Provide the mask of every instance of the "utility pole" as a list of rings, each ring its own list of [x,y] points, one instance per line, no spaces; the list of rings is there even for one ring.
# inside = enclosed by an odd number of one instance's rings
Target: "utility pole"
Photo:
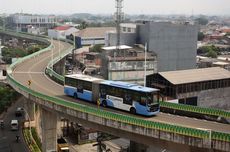
[[[147,51],[147,43],[145,43],[145,53],[144,51],[145,56],[144,69],[144,87],[146,87],[146,65]]]
[[[116,11],[114,17],[116,25],[116,37],[117,35],[116,44],[116,49],[113,53],[114,59],[114,63],[116,66],[116,57],[119,53],[120,45],[120,24],[124,17],[124,13],[122,12],[123,4],[123,0],[115,0],[115,5]]]
[[[123,0],[116,0],[115,9],[116,7],[115,18],[116,26],[117,40],[116,45],[116,49],[119,50],[120,40],[120,24],[124,17],[124,13],[122,12],[123,4]]]

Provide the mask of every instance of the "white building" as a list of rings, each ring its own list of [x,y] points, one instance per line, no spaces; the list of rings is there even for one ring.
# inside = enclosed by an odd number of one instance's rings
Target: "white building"
[[[136,33],[137,24],[135,23],[121,23],[120,26],[122,34],[123,33]]]
[[[61,39],[66,39],[66,36],[68,36],[74,33],[80,31],[74,27],[66,25],[64,26],[60,26],[53,29],[49,29],[48,32],[48,36],[52,38]]]
[[[23,14],[13,14],[8,17],[8,22],[13,25],[14,28],[18,31],[28,32],[28,25],[33,26],[35,28],[39,28],[39,31],[42,32],[46,32],[47,30],[48,29],[54,27],[57,22],[56,16],[50,15],[41,15]]]

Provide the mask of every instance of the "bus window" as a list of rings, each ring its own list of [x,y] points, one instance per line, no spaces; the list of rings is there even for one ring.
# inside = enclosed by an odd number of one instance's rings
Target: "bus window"
[[[148,99],[144,96],[141,96],[140,103],[141,105],[145,106],[146,105],[146,101]]]
[[[123,99],[125,105],[126,104],[132,105],[132,98],[130,93],[128,92],[126,92],[124,96],[124,101]]]

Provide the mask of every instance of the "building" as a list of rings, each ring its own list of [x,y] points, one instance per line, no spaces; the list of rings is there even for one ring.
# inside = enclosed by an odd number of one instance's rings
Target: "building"
[[[230,72],[222,68],[216,67],[211,68],[195,69],[175,71],[161,72],[147,76],[147,86],[157,88],[159,88],[161,95],[170,99],[178,99],[178,103],[193,105],[203,107],[210,107],[228,110],[230,110]]]
[[[69,36],[74,33],[80,31],[74,27],[67,25],[63,25],[65,26],[60,26],[56,27],[53,29],[48,29],[48,36],[52,38],[59,39],[66,39],[67,36]]]
[[[195,68],[196,64],[196,60],[197,40],[198,27],[195,25],[187,23],[188,22],[182,23],[156,22],[146,21],[148,22],[138,23],[137,22],[136,26],[129,24],[122,24],[121,29],[121,35],[120,39],[121,45],[128,45],[132,46],[135,44],[141,44],[145,45],[147,43],[148,50],[154,51],[157,55],[157,68],[159,72],[166,71],[179,70],[190,69]],[[116,45],[116,33],[109,33],[107,42],[105,46],[111,46]]]
[[[119,46],[119,50],[118,52],[116,46],[106,47],[101,48],[103,49],[101,55],[101,68],[100,72],[102,76],[106,79],[111,80],[124,81],[141,84],[143,85],[144,83],[145,71],[144,65],[145,67],[145,55],[143,45],[142,47],[138,46],[132,47],[124,45],[120,45],[122,46]],[[157,66],[156,55],[152,52],[147,52],[146,63],[146,75],[152,74],[157,72]]]
[[[75,35],[73,36],[77,37],[75,38],[81,42],[75,42],[79,45],[80,44],[82,46],[87,45],[104,44],[105,44],[105,39],[106,33],[113,31],[115,31],[115,28],[113,27],[90,27],[79,31],[73,34]]]
[[[45,32],[47,32],[47,30],[53,27],[54,27],[57,22],[57,21],[56,17],[52,15],[53,16],[47,15],[41,15],[23,14],[15,14],[11,15],[7,18],[8,22],[12,27],[14,29],[18,31],[27,32],[28,32],[28,28],[31,28],[31,26],[35,29],[39,29],[39,34]]]
[[[226,57],[220,57],[220,56],[216,58],[212,58],[200,56],[195,57],[197,58],[197,67],[200,68],[216,67],[220,67],[230,71],[230,58]]]

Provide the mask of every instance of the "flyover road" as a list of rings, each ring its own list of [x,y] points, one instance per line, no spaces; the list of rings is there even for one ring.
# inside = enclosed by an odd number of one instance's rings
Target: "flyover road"
[[[77,100],[64,95],[63,86],[60,85],[56,83],[50,79],[45,75],[45,69],[48,63],[52,58],[52,54],[58,55],[59,46],[61,50],[64,50],[71,46],[70,45],[70,44],[62,42],[61,41],[60,46],[57,41],[52,41],[54,42],[54,46],[52,51],[49,51],[42,54],[34,58],[22,63],[15,68],[13,72],[13,76],[16,80],[22,84],[27,85],[27,81],[30,80],[32,81],[30,88],[41,93],[51,96],[62,98],[72,102],[77,102],[86,105],[90,106],[97,107],[96,105],[82,101]],[[230,125],[214,122],[203,120],[185,117],[173,115],[162,113],[161,113],[156,116],[150,117],[135,116],[149,121],[153,121],[162,122],[170,124],[174,124],[187,127],[195,128],[208,129],[221,132],[230,133]],[[126,115],[130,115],[129,113],[108,108],[106,108],[100,107],[103,109],[114,112],[119,113]]]

